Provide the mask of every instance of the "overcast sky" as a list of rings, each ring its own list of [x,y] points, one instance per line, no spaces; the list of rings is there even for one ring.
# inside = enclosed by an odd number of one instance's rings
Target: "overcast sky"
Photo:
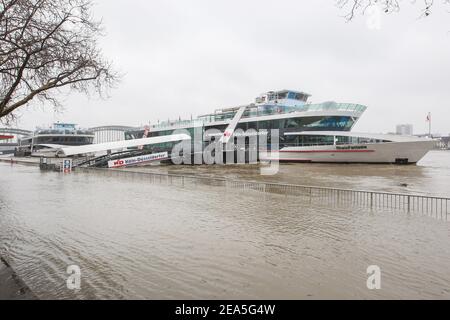
[[[210,112],[217,108],[251,103],[262,92],[281,89],[301,90],[312,94],[311,101],[315,103],[329,101],[361,103],[370,107],[355,128],[356,131],[377,132],[394,131],[397,123],[412,123],[416,133],[427,132],[426,114],[430,111],[433,115],[433,131],[448,134],[450,130],[450,17],[449,8],[436,7],[432,17],[419,20],[420,8],[403,1],[402,13],[382,17],[379,31],[367,27],[367,17],[359,16],[349,24],[341,17],[345,12],[336,8],[334,0],[279,0],[275,1],[255,0],[150,0],[97,0],[95,15],[103,20],[106,36],[100,41],[104,53],[125,76],[117,89],[111,90],[109,100],[72,94],[64,98],[65,111],[56,114],[51,108],[30,107],[21,112],[19,127],[31,129],[39,125],[48,125],[55,121],[75,122],[84,127],[112,124],[139,125],[160,120],[184,118]]]

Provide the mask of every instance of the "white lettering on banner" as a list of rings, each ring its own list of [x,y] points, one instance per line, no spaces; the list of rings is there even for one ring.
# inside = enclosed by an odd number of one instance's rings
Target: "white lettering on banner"
[[[108,167],[111,168],[116,168],[126,166],[134,165],[147,162],[155,161],[164,160],[169,158],[168,153],[169,152],[160,152],[162,153],[157,153],[146,155],[127,158],[115,160],[108,161]]]

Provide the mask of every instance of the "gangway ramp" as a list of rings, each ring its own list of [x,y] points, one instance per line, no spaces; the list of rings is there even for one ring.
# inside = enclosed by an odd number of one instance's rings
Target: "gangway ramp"
[[[227,144],[230,139],[233,135],[236,127],[243,115],[247,107],[248,106],[243,106],[241,107],[240,107],[231,121],[229,125],[220,139],[220,142]]]
[[[101,152],[110,152],[113,150],[122,150],[128,148],[150,145],[172,142],[177,142],[182,141],[191,140],[190,136],[186,134],[176,134],[170,135],[156,137],[136,139],[95,144],[79,146],[64,147],[60,148],[56,151],[56,156],[61,157],[66,157],[78,155],[94,153]]]
[[[81,158],[75,158],[73,164],[74,162],[74,167],[90,167],[105,168],[109,167],[109,162],[114,161],[123,160],[125,163],[128,159],[132,160],[133,158],[140,157],[144,158],[149,157],[160,154],[161,152],[157,153],[153,153],[149,150],[127,150],[99,156],[95,157]],[[115,166],[111,167],[117,167],[137,165],[144,163],[145,162],[137,162]],[[155,159],[150,161],[144,161],[146,162],[167,161],[164,159]],[[166,151],[167,157],[170,157],[168,151]]]

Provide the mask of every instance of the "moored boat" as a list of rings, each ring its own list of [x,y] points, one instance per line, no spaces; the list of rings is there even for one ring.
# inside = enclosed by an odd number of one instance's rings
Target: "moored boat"
[[[54,154],[56,150],[64,146],[79,146],[93,144],[95,135],[94,133],[88,130],[78,128],[75,124],[65,123],[58,123],[53,123],[53,126],[48,128],[37,128],[33,135],[24,138],[19,141],[19,146],[17,150],[17,153],[25,155],[38,156],[48,156]]]
[[[319,162],[352,163],[383,163],[406,164],[414,164],[421,160],[436,144],[435,140],[411,136],[378,134],[347,132],[307,131],[305,132],[295,132],[285,133],[284,140],[279,151],[272,151],[267,158],[261,160],[278,160],[284,162]]]
[[[281,161],[300,162],[373,163],[390,163],[405,164],[416,163],[434,147],[436,141],[409,136],[357,133],[350,132],[368,107],[359,104],[330,102],[315,104],[308,103],[310,95],[301,91],[288,90],[268,91],[256,98],[254,103],[237,107],[218,109],[213,113],[200,116],[194,120],[188,120],[168,121],[126,132],[126,139],[136,139],[145,136],[153,137],[170,135],[179,130],[183,130],[190,135],[193,141],[200,135],[203,150],[211,143],[230,135],[230,126],[233,131],[243,132],[248,137],[251,130],[267,136],[264,142],[267,146],[258,145],[259,149],[271,150],[277,143],[271,139],[269,132],[275,128],[278,132],[280,140],[276,149],[265,158],[260,156],[260,160],[270,160],[277,159]],[[174,144],[158,144],[147,147],[155,152],[170,151]],[[255,146],[251,146],[246,142],[245,150],[255,150]]]

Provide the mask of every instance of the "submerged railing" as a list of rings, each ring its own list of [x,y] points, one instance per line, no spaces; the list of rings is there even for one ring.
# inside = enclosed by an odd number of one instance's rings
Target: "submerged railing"
[[[98,168],[89,168],[79,167],[76,171],[87,172],[93,171],[112,176],[124,176],[143,179],[152,182],[185,187],[199,184],[209,186],[223,187],[229,189],[233,189],[245,191],[253,191],[263,193],[268,193],[299,197],[307,201],[331,205],[350,205],[363,207],[373,209],[391,209],[411,213],[419,213],[436,218],[448,221],[450,217],[450,198],[429,196],[425,195],[395,193],[371,191],[311,186],[258,181],[237,180],[222,178],[199,176],[170,174],[124,170],[114,170]]]

